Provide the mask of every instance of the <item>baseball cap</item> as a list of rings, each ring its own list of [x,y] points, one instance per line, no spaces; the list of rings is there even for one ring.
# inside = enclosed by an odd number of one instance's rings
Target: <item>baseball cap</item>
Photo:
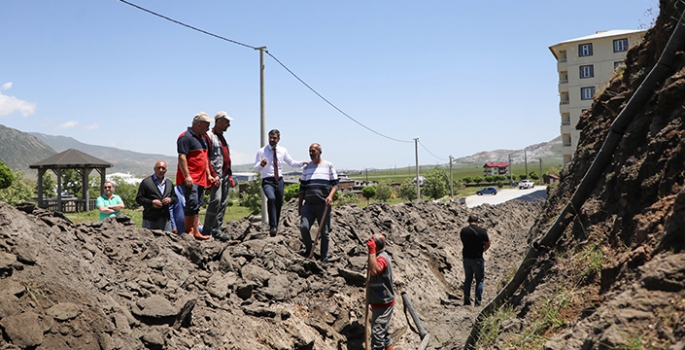
[[[216,122],[217,121],[222,118],[228,120],[228,121],[232,121],[234,119],[228,115],[227,112],[223,111],[218,111],[214,118]]]
[[[210,122],[212,121],[211,118],[204,112],[199,112],[199,113],[195,115],[193,119],[193,123],[202,122],[212,123]]]

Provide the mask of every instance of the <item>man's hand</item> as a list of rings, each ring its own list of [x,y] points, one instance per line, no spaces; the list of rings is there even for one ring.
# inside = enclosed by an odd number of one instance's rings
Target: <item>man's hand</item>
[[[376,252],[376,246],[375,242],[373,238],[371,238],[367,241],[367,245],[369,250],[369,254],[375,254]]]
[[[331,205],[333,201],[333,199],[329,196],[330,197],[326,197],[325,202],[326,206],[331,206]]]
[[[186,186],[187,187],[192,187],[193,185],[193,181],[191,176],[189,175],[184,179],[184,183]]]
[[[260,164],[262,167],[266,166],[267,162],[267,158],[263,158],[260,163]]]
[[[230,187],[235,187],[236,185],[234,180],[232,176],[230,176],[229,179]]]
[[[153,207],[158,209],[162,207],[163,206],[163,202],[157,199],[154,199],[152,202]]]
[[[170,197],[166,197],[161,200],[161,202],[163,205],[167,205],[171,203],[171,199]]]

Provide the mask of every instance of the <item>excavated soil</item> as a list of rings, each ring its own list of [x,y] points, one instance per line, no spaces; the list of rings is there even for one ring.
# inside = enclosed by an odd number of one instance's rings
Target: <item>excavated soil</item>
[[[495,206],[486,205],[471,209],[456,204],[410,203],[396,205],[374,204],[363,209],[352,205],[333,209],[330,265],[325,271],[317,261],[302,258],[295,201],[291,201],[283,208],[282,229],[277,237],[271,237],[249,219],[230,223],[224,230],[232,239],[226,243],[211,241],[199,242],[187,236],[138,228],[125,216],[94,222],[74,224],[60,214],[24,205],[15,208],[0,202],[0,326],[2,330],[1,349],[362,349],[367,250],[364,243],[374,231],[386,234],[389,241],[387,248],[393,260],[394,281],[398,300],[391,327],[397,349],[416,349],[422,341],[400,295],[405,293],[420,317],[422,325],[430,335],[429,349],[457,349],[462,347],[479,309],[464,306],[460,289],[463,278],[459,232],[471,212],[479,214],[491,237],[492,247],[487,253],[486,301],[496,293],[520,260],[528,245],[527,233],[541,207],[541,202],[512,201]]]

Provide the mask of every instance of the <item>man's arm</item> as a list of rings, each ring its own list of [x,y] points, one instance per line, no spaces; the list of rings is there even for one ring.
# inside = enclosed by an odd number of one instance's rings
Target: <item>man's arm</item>
[[[191,176],[190,178],[188,167],[187,158],[185,154],[179,154],[178,157],[178,162],[180,170],[184,177],[184,184],[188,187],[192,187],[193,183]]]
[[[330,192],[328,196],[326,197],[325,202],[327,206],[331,206],[331,205],[333,202],[334,196],[337,191],[337,187],[332,187]]]
[[[261,148],[257,153],[255,157],[254,171],[257,172],[261,172],[266,163],[266,158],[263,156]]]
[[[285,163],[292,167],[302,167],[308,164],[308,161],[296,161],[288,154],[287,149],[283,158],[285,159],[283,159]]]
[[[117,198],[119,202],[116,204],[108,206],[108,208],[113,210],[113,212],[119,211],[125,208],[125,205],[120,197],[120,196],[115,197]]]
[[[376,247],[375,242],[372,237],[366,242],[369,250],[368,259],[368,264],[369,274],[373,276],[383,273],[388,263],[382,258],[377,258],[376,253]],[[379,260],[383,260],[380,262],[379,264]]]
[[[489,248],[491,244],[489,240],[487,242],[486,240],[484,247],[483,252],[486,252]]]
[[[148,207],[152,205],[152,201],[151,199],[147,197],[146,184],[145,178],[140,184],[137,192],[136,199],[135,199],[138,204],[144,207]]]

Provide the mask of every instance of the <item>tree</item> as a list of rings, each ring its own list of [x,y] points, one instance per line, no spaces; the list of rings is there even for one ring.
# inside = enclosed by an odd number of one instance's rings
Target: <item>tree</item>
[[[535,172],[531,172],[529,175],[530,179],[534,180],[538,180],[540,179],[539,175]]]
[[[521,174],[518,176],[520,180],[523,180],[528,178],[529,177],[525,174]]]
[[[499,174],[498,174],[494,176],[494,181],[500,182],[505,181],[507,180],[506,176]]]
[[[256,180],[247,182],[246,190],[240,196],[240,206],[247,207],[250,211],[252,215],[256,215],[261,213],[261,181],[259,175]]]
[[[473,178],[473,182],[477,184],[480,184],[483,180],[480,176],[476,176]]]
[[[35,183],[31,180],[24,177],[25,173],[22,171],[17,170],[12,173],[12,178],[14,179],[9,187],[0,189],[0,200],[12,205],[23,202],[29,201],[33,201],[35,196],[34,187],[35,189]]]
[[[359,200],[359,196],[354,193],[350,191],[342,191],[342,193],[339,199],[336,203],[337,208],[338,207],[349,204],[357,204]],[[336,195],[341,193],[339,190],[336,194]]]
[[[2,162],[0,160],[0,189],[4,189],[10,187],[12,184],[14,180],[14,175],[11,169]]]
[[[376,193],[375,198],[378,200],[385,202],[390,198],[391,198],[394,193],[393,189],[390,185],[388,181],[378,181],[375,187],[376,189]]]
[[[67,169],[62,175],[62,185],[61,183],[62,190],[66,190],[70,194],[80,199],[81,199],[82,195],[82,181],[78,171],[74,169]]]
[[[449,193],[449,173],[445,168],[437,167],[430,170],[426,173],[426,180],[422,189],[422,193],[424,193],[428,196],[434,199],[442,198]]]
[[[373,186],[367,186],[363,187],[361,192],[363,196],[367,199],[367,205],[369,202],[370,198],[374,197],[376,194],[376,188]]]
[[[300,188],[300,184],[298,183],[296,184],[291,184],[285,187],[284,192],[284,202],[287,202],[286,203],[292,199],[298,197]]]
[[[130,184],[118,177],[115,177],[111,180],[116,183],[115,193],[121,197],[124,204],[127,209],[137,209],[140,205],[135,201],[137,193],[138,186],[134,184]]]
[[[42,179],[43,193],[45,197],[55,197],[56,195],[56,178],[49,172],[47,171],[43,174]]]
[[[417,197],[417,190],[416,186],[412,181],[408,180],[405,181],[405,182],[401,184],[400,189],[400,196],[405,199],[409,201],[414,201]]]
[[[490,183],[492,183],[494,181],[494,177],[490,175],[488,175],[484,177],[485,182]]]
[[[467,176],[467,177],[462,178],[462,180],[465,184],[469,184],[469,183],[473,182],[472,178]]]

